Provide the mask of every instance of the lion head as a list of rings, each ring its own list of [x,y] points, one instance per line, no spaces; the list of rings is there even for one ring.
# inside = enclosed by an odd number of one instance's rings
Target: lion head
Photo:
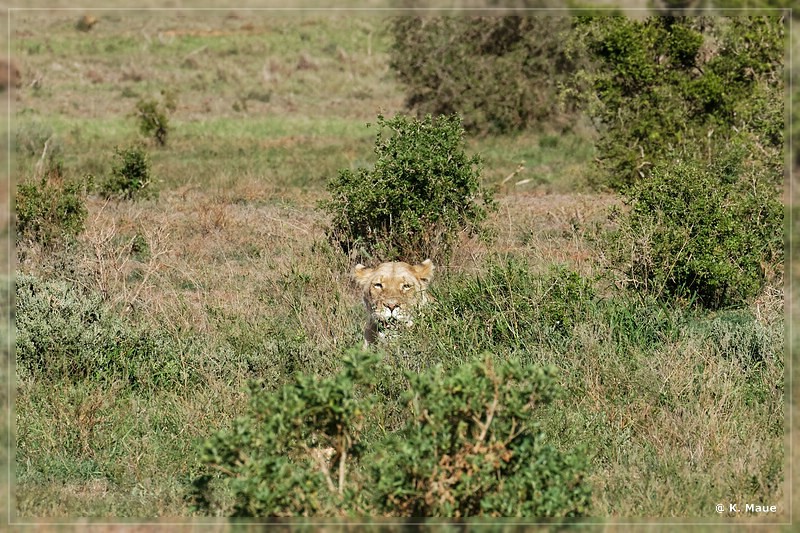
[[[428,301],[427,288],[433,274],[434,266],[429,258],[415,266],[404,262],[390,262],[382,263],[373,269],[360,264],[356,266],[352,276],[361,289],[365,306],[369,315],[365,332],[365,346],[373,343],[379,338],[385,338],[387,332],[398,328],[411,326],[414,311]]]

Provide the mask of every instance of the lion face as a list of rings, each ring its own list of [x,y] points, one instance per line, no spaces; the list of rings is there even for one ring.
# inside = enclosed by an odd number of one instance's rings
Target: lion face
[[[411,326],[414,310],[428,301],[426,291],[435,267],[429,258],[420,264],[414,266],[404,262],[391,262],[383,263],[372,269],[359,264],[354,268],[353,277],[362,290],[363,298],[369,317],[365,333],[365,344],[371,344],[378,338],[383,338],[388,330]]]

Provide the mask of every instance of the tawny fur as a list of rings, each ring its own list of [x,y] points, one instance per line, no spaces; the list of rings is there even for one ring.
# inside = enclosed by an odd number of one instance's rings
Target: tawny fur
[[[427,289],[434,273],[434,266],[429,258],[414,266],[404,262],[390,262],[382,263],[373,269],[360,264],[356,265],[352,275],[362,292],[363,300],[368,313],[368,317],[364,332],[364,348],[386,337],[386,333],[401,327],[412,326],[414,311],[429,301]]]

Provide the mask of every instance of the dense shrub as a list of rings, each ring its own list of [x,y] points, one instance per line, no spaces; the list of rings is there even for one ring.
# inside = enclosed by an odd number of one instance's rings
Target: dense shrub
[[[47,247],[70,241],[83,231],[87,212],[85,204],[85,192],[86,184],[81,180],[66,178],[62,163],[58,160],[48,160],[41,179],[24,182],[18,185],[15,196],[16,240],[18,244],[25,241],[35,242]]]
[[[143,389],[195,382],[197,377],[185,368],[183,348],[175,339],[127,324],[108,311],[98,295],[84,292],[66,282],[47,281],[25,274],[18,274],[16,278],[15,322],[16,328],[16,365],[18,378],[52,382],[76,382],[86,380],[107,384],[120,382],[137,389]]]
[[[100,184],[100,192],[105,198],[130,199],[146,198],[153,194],[150,158],[142,146],[133,146],[129,148],[115,148],[115,157],[110,176]]]
[[[545,123],[557,126],[566,125],[572,120],[558,104],[559,83],[574,71],[574,62],[565,55],[561,33],[569,31],[569,19],[562,17],[500,16],[494,17],[398,17],[391,22],[394,43],[390,52],[391,65],[407,88],[407,105],[421,114],[447,114],[458,113],[465,117],[465,127],[471,132],[506,133]]]
[[[623,281],[635,289],[662,299],[686,298],[710,309],[741,305],[759,293],[766,281],[766,268],[778,270],[783,260],[783,209],[773,177],[766,177],[749,162],[740,160],[740,156],[728,154],[715,164],[707,166],[694,162],[656,165],[649,178],[628,191],[629,211],[614,214],[618,227],[606,235],[606,248],[612,263],[620,271]]]
[[[376,452],[372,464],[375,491],[380,509],[389,515],[455,517],[487,516],[516,517],[559,517],[585,515],[589,509],[590,493],[584,478],[585,458],[579,453],[561,453],[547,444],[545,436],[539,430],[535,415],[536,409],[551,402],[557,393],[557,381],[551,369],[524,367],[513,361],[500,361],[487,356],[485,360],[466,364],[448,376],[435,371],[410,376],[411,388],[406,397],[413,417],[406,427],[388,439]]]
[[[411,420],[398,432],[370,442],[366,429],[377,422],[373,389],[375,376],[381,373],[375,356],[356,352],[343,357],[344,370],[333,377],[323,379],[301,374],[278,391],[266,391],[257,382],[252,385],[250,412],[234,421],[232,428],[218,432],[204,443],[203,461],[215,474],[205,473],[196,478],[191,497],[199,511],[249,516],[369,515],[378,513],[400,516],[573,516],[587,513],[590,493],[582,475],[586,463],[581,453],[561,453],[548,445],[535,420],[536,409],[554,399],[557,387],[551,370],[533,368],[489,357],[466,365],[444,378],[439,368],[425,375],[407,374],[412,387],[407,396]]]
[[[579,18],[579,26],[573,34],[584,46],[595,66],[576,79],[589,81],[578,93],[589,96],[587,109],[600,130],[598,149],[601,162],[601,183],[620,190],[649,175],[652,168],[662,162],[695,159],[709,164],[734,137],[748,134],[755,139],[762,158],[779,166],[782,162],[784,119],[783,103],[784,93],[783,59],[785,47],[785,21],[780,17],[683,17],[661,16],[640,20],[623,17]]]
[[[297,374],[292,381],[277,392],[263,390],[260,383],[252,383],[250,409],[248,414],[235,420],[231,429],[220,431],[205,442],[201,458],[205,464],[223,475],[222,484],[236,496],[232,509],[223,511],[238,516],[309,516],[351,506],[362,490],[368,490],[353,480],[354,465],[362,451],[362,429],[371,404],[370,396],[358,397],[357,390],[369,382],[369,371],[376,357],[356,354],[343,357],[344,370],[336,376],[324,379],[305,374]],[[221,505],[220,483],[215,484],[211,475],[204,475],[195,480],[193,499],[198,509],[210,512]]]
[[[464,150],[464,133],[459,116],[426,117],[420,120],[398,115],[391,120],[379,115],[375,151],[377,159],[372,169],[342,170],[327,186],[333,198],[321,205],[332,217],[331,237],[349,254],[383,260],[421,261],[428,257],[440,262],[447,260],[454,244],[463,232],[474,234],[478,232],[487,210],[493,205],[491,192],[481,187],[478,156],[468,157]]]
[[[161,95],[162,97],[161,101],[154,99],[142,99],[137,102],[135,115],[139,124],[140,133],[148,137],[152,137],[159,146],[165,146],[167,141],[167,136],[170,130],[168,113],[175,110],[176,106],[174,95],[167,91],[162,91]]]
[[[690,299],[706,309],[740,305],[758,293],[766,281],[765,270],[777,270],[783,259],[781,194],[783,179],[784,94],[783,59],[785,44],[784,20],[780,17],[683,17],[665,16],[638,20],[619,17],[582,18],[579,27],[596,68],[588,77],[595,100],[588,107],[601,132],[598,147],[602,166],[601,182],[623,192],[630,209],[615,215],[618,228],[606,241],[606,253],[629,286],[660,299]]]
[[[750,310],[734,310],[721,312],[711,317],[706,318],[692,328],[703,334],[710,353],[723,357],[739,361],[745,369],[755,368],[766,361],[784,361],[784,337],[782,328],[768,326],[754,316]]]

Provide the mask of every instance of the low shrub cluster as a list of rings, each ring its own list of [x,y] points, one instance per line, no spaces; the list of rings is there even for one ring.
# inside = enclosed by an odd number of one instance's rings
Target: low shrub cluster
[[[18,184],[15,194],[15,237],[20,257],[24,256],[26,247],[33,243],[49,251],[75,243],[77,237],[84,231],[87,215],[86,196],[95,192],[107,198],[130,200],[154,196],[149,157],[141,146],[135,145],[129,148],[116,148],[114,161],[109,176],[99,181],[90,175],[77,177],[65,167],[62,159],[46,151],[32,170],[32,177]]]
[[[231,429],[220,431],[204,444],[203,461],[211,471],[195,479],[193,498],[198,510],[248,516],[367,515],[378,510],[382,515],[414,517],[427,516],[579,516],[589,512],[589,490],[584,478],[586,460],[582,452],[561,452],[547,444],[546,436],[537,429],[536,410],[552,401],[558,389],[551,369],[533,368],[491,357],[467,363],[445,378],[439,368],[420,375],[408,374],[410,389],[404,397],[410,412],[404,427],[371,443],[364,428],[377,423],[373,382],[378,362],[376,356],[354,352],[343,359],[344,371],[326,380],[301,374],[277,392],[267,392],[255,383],[251,390],[251,411],[235,421]],[[228,490],[235,496],[230,509],[225,508]]]
[[[19,273],[15,279],[16,368],[19,379],[57,383],[62,381],[77,382],[86,380],[101,384],[123,383],[135,389],[149,389],[174,386],[200,381],[198,370],[186,365],[185,359],[192,350],[189,342],[184,343],[162,333],[131,325],[106,308],[100,295],[87,293],[66,282],[42,280],[34,276]]]
[[[566,353],[579,348],[582,336],[586,334],[602,339],[610,351],[621,352],[632,349],[651,350],[667,342],[674,341],[679,332],[685,311],[648,296],[642,297],[624,292],[602,296],[597,286],[608,280],[587,278],[563,266],[541,273],[533,272],[527,262],[513,256],[502,260],[495,259],[487,262],[485,270],[477,275],[457,274],[441,278],[430,288],[435,300],[418,318],[419,327],[431,333],[421,336],[416,331],[404,336],[404,356],[397,356],[396,364],[411,368],[409,360],[413,361],[416,369],[427,368],[439,363],[451,368],[461,364],[464,351],[484,351],[521,354],[524,360],[534,361],[541,352]],[[591,333],[577,333],[591,324]]]

